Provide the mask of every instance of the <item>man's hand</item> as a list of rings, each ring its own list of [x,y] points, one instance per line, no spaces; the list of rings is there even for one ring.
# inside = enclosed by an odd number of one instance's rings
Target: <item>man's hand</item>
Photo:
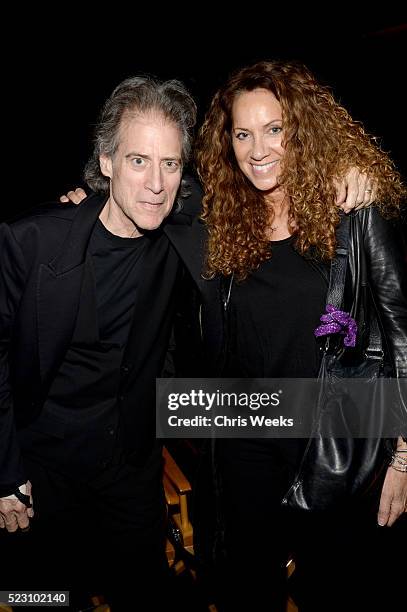
[[[369,207],[376,198],[376,186],[366,173],[361,173],[357,167],[352,167],[347,173],[341,181],[335,181],[337,193],[336,203],[340,206],[345,213],[347,213],[354,209]]]
[[[0,498],[0,528],[4,528],[10,532],[15,532],[18,528],[25,529],[29,528],[29,519],[34,516],[33,508],[28,508],[14,495],[5,496]],[[20,492],[29,496],[30,498],[30,502],[32,505],[31,485],[30,481],[28,481],[19,487]]]
[[[85,191],[81,188],[77,188],[74,190],[69,191],[66,195],[62,195],[60,198],[60,202],[63,203],[73,203],[77,205],[80,204],[81,201],[87,197],[87,195]]]

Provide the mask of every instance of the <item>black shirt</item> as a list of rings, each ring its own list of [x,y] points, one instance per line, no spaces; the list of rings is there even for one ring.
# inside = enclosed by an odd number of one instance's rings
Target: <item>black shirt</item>
[[[108,231],[99,219],[91,236],[90,247],[96,282],[96,290],[99,336],[102,343],[109,342],[122,348],[126,345],[137,288],[140,281],[140,268],[148,239],[144,236],[136,238],[125,238],[117,236]]]
[[[272,256],[242,282],[233,284],[230,301],[230,341],[228,375],[233,377],[266,378],[305,378],[317,376],[320,362],[320,351],[313,332],[319,324],[319,319],[325,310],[327,286],[323,276],[303,257],[294,250],[294,236],[271,243]],[[227,441],[227,451],[232,457],[236,444],[240,453],[250,452],[271,453],[275,467],[274,480],[281,480],[283,492],[293,478],[301,459],[307,442],[306,438],[268,438],[260,439]]]
[[[271,242],[272,257],[266,261],[244,281],[233,285],[231,294],[230,317],[231,358],[229,369],[231,375],[245,377],[282,377],[289,378],[300,377],[304,378],[317,376],[320,358],[318,346],[313,332],[319,324],[319,319],[325,310],[327,286],[321,274],[311,266],[307,260],[295,251],[293,245],[294,237]]]

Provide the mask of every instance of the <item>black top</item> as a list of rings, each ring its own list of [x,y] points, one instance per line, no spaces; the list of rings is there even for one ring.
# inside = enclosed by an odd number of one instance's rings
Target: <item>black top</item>
[[[148,238],[143,236],[136,238],[125,238],[117,236],[108,231],[99,219],[90,240],[90,247],[95,275],[99,334],[102,343],[109,342],[123,348],[126,342],[138,284],[140,280],[140,268]]]
[[[327,286],[322,274],[293,249],[294,237],[271,243],[272,256],[242,282],[233,284],[230,301],[230,343],[228,375],[233,377],[266,378],[305,378],[317,376],[320,362],[320,353],[314,332],[325,309]],[[307,438],[272,438],[260,440],[237,441],[238,445],[272,450],[277,470],[284,469],[283,474],[288,470],[287,483],[294,477],[307,443]],[[233,446],[227,445],[230,453]]]
[[[271,242],[272,257],[266,261],[244,281],[233,285],[231,294],[230,319],[231,356],[228,370],[232,376],[249,377],[280,377],[289,378],[300,377],[304,378],[317,376],[320,361],[318,345],[313,333],[325,308],[327,286],[321,274],[311,266],[307,260],[295,251],[293,246],[294,238],[290,237],[283,240]]]

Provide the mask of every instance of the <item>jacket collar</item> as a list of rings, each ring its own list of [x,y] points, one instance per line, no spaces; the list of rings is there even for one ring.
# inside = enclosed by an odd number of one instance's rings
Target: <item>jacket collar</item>
[[[48,264],[54,274],[58,276],[84,263],[86,256],[86,252],[92,229],[98,218],[107,200],[107,196],[102,196],[98,194],[92,194],[81,203],[73,219],[71,227],[67,236],[62,244],[59,252]]]

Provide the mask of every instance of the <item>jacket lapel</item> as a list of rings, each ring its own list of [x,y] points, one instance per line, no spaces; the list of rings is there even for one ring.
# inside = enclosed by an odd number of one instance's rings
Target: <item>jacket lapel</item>
[[[92,195],[79,206],[68,234],[62,245],[58,254],[46,264],[41,265],[39,271],[37,290],[38,336],[41,380],[43,384],[56,372],[67,350],[75,328],[82,286],[85,280],[87,294],[91,290],[92,282],[90,263],[86,264],[86,255],[89,239],[94,225],[105,203],[105,199],[97,195]],[[90,299],[88,304],[93,305],[95,300]]]
[[[207,281],[202,278],[202,274],[206,239],[206,232],[204,223],[199,219],[195,219],[191,225],[169,224],[165,226],[164,230],[184,264],[203,294],[205,291]]]

